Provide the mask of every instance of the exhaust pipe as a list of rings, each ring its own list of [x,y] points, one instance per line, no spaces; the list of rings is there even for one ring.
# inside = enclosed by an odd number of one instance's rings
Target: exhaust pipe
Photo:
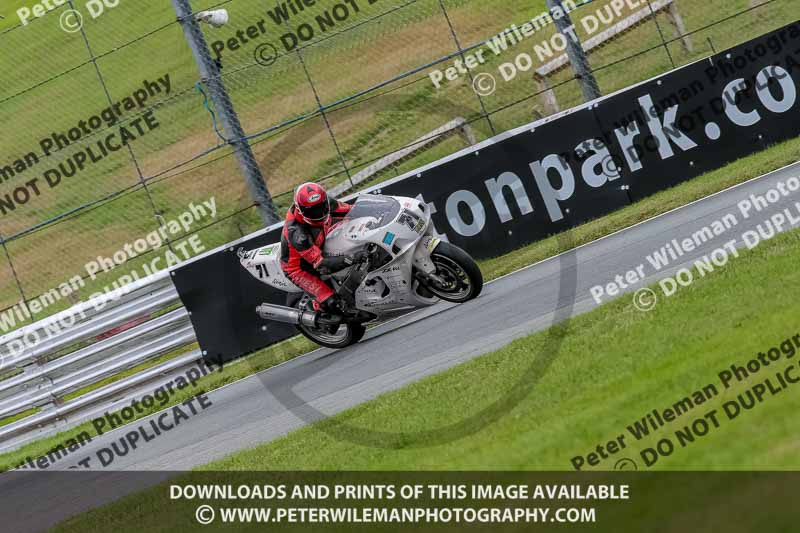
[[[309,327],[317,327],[317,313],[305,310],[302,311],[294,308],[264,303],[256,308],[256,312],[262,319],[295,325],[305,325]]]

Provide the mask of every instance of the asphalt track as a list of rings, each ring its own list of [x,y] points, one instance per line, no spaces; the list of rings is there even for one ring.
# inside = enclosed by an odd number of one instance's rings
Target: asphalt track
[[[657,281],[700,258],[774,214],[800,202],[800,191],[745,220],[736,205],[752,195],[763,194],[782,180],[800,176],[800,164],[795,164],[654,218],[487,284],[480,299],[458,306],[443,304],[413,313],[371,330],[364,341],[343,351],[318,350],[207,394],[213,406],[181,423],[180,427],[115,460],[104,473],[73,472],[43,474],[38,480],[25,473],[0,475],[0,486],[5,500],[0,507],[10,506],[20,521],[14,531],[33,530],[142,486],[152,484],[171,475],[163,471],[185,470],[274,439],[325,415],[331,415],[505,345],[515,339],[551,326],[556,312],[568,317],[597,307],[589,289],[644,263],[647,280],[628,289],[623,297],[631,299],[630,292]],[[736,215],[740,225],[689,253],[659,273],[644,258],[673,238],[681,240],[728,213]],[[104,435],[57,465],[66,469],[118,440],[132,428],[125,427]],[[161,471],[150,475],[125,475],[107,470]],[[86,496],[81,498],[73,494],[75,486],[83,486]],[[85,491],[88,483],[96,483],[95,490]],[[140,426],[159,415],[135,422]],[[36,495],[34,505],[25,495]],[[45,479],[48,496],[42,494]]]

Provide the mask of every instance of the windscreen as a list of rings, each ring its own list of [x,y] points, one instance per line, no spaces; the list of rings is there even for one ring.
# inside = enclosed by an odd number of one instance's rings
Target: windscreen
[[[393,198],[385,196],[371,195],[366,195],[359,197],[345,219],[346,221],[365,218],[369,219],[366,225],[368,229],[376,229],[387,225],[393,221],[400,211],[401,207],[400,203]]]

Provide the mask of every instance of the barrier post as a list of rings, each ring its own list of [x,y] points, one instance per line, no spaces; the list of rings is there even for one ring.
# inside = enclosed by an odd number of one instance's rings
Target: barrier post
[[[554,22],[558,31],[566,38],[566,51],[576,77],[580,84],[586,102],[599,98],[601,94],[598,84],[591,70],[586,53],[581,44],[567,10],[563,5],[561,0],[547,0],[547,6],[551,14],[560,12],[564,15],[557,17],[553,16]]]
[[[687,33],[684,21],[675,2],[671,2],[667,10],[667,17],[674,29],[677,38],[679,38],[684,49],[688,53],[693,53],[693,45],[690,37]]]

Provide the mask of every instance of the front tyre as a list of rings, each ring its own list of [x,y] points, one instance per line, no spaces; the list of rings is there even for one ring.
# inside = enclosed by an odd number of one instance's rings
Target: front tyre
[[[362,339],[366,331],[366,327],[362,324],[352,323],[342,323],[335,332],[331,332],[323,328],[312,328],[302,324],[297,327],[301,334],[310,340],[322,346],[334,349],[342,349],[358,342]]]
[[[483,276],[478,266],[470,255],[460,248],[447,242],[440,242],[431,254],[431,259],[436,267],[435,275],[437,279],[426,284],[426,288],[437,297],[445,301],[455,303],[464,303],[477,297],[481,292],[483,285]]]

